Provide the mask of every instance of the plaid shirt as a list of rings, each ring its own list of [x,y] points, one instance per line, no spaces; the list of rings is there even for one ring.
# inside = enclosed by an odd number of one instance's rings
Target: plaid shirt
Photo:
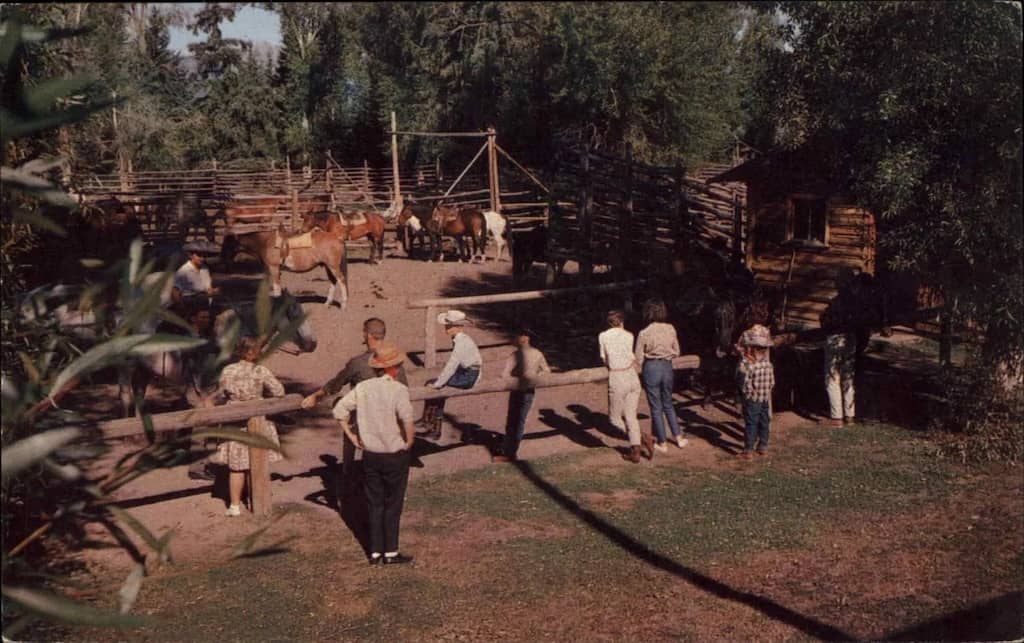
[[[753,362],[741,359],[737,369],[737,382],[741,395],[748,400],[760,402],[769,402],[775,382],[773,366],[769,360],[765,359]]]

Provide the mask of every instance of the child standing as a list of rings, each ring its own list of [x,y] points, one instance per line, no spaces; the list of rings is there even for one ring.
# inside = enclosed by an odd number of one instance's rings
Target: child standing
[[[633,335],[624,329],[624,313],[620,310],[612,310],[607,315],[606,320],[609,328],[598,335],[601,359],[609,371],[608,387],[609,407],[609,417],[613,426],[627,434],[630,446],[629,451],[623,455],[624,459],[637,464],[640,460],[642,443],[645,457],[651,458],[653,454],[653,441],[649,434],[642,435],[637,417],[637,410],[641,387],[636,370],[636,361],[633,351]]]
[[[534,387],[523,390],[518,389],[510,391],[504,441],[503,453],[493,456],[493,462],[511,462],[517,460],[517,452],[525,431],[525,425],[535,394]],[[541,351],[531,345],[532,330],[521,326],[515,333],[515,342],[518,349],[507,359],[502,377],[515,377],[528,383],[541,374],[551,372],[545,357]]]
[[[758,455],[765,455],[768,449],[771,412],[771,394],[775,383],[773,367],[769,359],[769,349],[772,345],[770,331],[762,325],[755,325],[742,334],[740,342],[742,349],[740,361],[737,367],[737,383],[741,399],[745,424],[745,449],[737,456],[742,460],[751,460],[755,447]]]

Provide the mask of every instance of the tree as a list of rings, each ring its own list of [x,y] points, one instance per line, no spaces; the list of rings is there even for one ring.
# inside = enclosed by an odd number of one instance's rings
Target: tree
[[[1021,8],[1019,3],[915,2],[855,3],[803,2],[774,5],[788,17],[784,48],[776,49],[760,80],[766,139],[788,148],[803,146],[829,152],[833,174],[848,185],[853,195],[881,216],[879,242],[891,268],[912,270],[939,287],[959,318],[980,324],[986,335],[981,357],[990,365],[1000,364],[1019,378],[1024,350],[1024,232],[1021,219]]]

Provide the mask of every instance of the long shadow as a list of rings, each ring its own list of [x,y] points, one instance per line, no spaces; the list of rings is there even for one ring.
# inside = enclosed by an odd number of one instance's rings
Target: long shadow
[[[698,588],[719,598],[748,606],[774,620],[797,629],[809,636],[827,640],[854,640],[851,635],[835,627],[794,611],[763,596],[739,590],[685,566],[653,550],[591,512],[584,509],[576,502],[537,474],[529,463],[519,460],[514,463],[523,476],[544,493],[584,523],[636,558],[686,581]]]
[[[734,424],[730,422],[720,423],[709,423],[703,417],[692,411],[683,409],[677,413],[687,433],[704,440],[713,446],[729,454],[735,453],[742,448],[744,436],[741,431],[736,429]]]
[[[924,622],[907,629],[888,634],[881,640],[910,641],[941,640],[1001,641],[1022,640],[1024,636],[1024,592],[1012,592],[1002,596],[932,620]]]
[[[587,448],[603,448],[607,445],[600,439],[586,432],[591,425],[573,420],[557,413],[552,408],[545,408],[539,410],[539,418],[542,423],[554,429],[575,443]],[[577,418],[581,417],[577,413]]]

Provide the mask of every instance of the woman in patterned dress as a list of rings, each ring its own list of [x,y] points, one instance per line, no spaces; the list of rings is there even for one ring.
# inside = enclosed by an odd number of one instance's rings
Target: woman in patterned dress
[[[221,391],[227,398],[227,404],[264,398],[265,393],[272,397],[282,397],[285,393],[284,387],[268,368],[255,363],[260,355],[260,343],[255,337],[242,337],[236,346],[235,354],[239,361],[224,368],[219,381]],[[237,441],[227,441],[219,445],[216,460],[228,466],[230,505],[225,515],[231,517],[240,515],[241,500],[246,474],[250,467],[248,446]],[[276,444],[280,444],[276,428],[265,416],[256,416],[249,419],[243,430],[270,438]],[[281,461],[282,455],[276,451],[269,451],[269,462]]]

